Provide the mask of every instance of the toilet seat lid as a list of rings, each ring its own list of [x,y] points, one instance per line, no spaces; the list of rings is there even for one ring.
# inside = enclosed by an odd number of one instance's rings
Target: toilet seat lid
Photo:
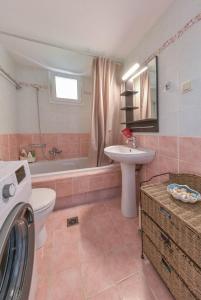
[[[47,208],[52,205],[55,201],[56,197],[56,193],[53,189],[45,188],[34,188],[33,190],[32,188],[32,193],[30,201],[30,203],[32,206],[34,212]]]

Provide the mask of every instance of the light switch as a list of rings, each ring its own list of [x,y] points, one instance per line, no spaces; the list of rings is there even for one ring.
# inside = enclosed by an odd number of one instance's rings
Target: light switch
[[[191,91],[192,89],[192,82],[190,81],[185,81],[187,82],[183,82],[181,86],[181,90],[183,94]]]

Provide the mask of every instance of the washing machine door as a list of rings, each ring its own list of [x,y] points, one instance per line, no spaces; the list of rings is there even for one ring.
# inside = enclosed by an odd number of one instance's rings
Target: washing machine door
[[[17,205],[11,212],[7,218],[0,232],[0,300],[28,300],[31,283],[32,274],[34,259],[34,218],[33,211],[30,205],[22,203]]]

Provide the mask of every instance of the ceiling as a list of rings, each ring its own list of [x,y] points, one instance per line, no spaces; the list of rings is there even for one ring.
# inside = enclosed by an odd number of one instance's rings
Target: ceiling
[[[99,0],[101,1],[93,0],[59,0],[55,1],[51,0],[36,0],[32,1],[22,0],[15,1],[11,0],[1,1],[0,18],[0,30],[32,38],[41,40],[45,42],[56,44],[60,46],[100,55],[110,56],[116,58],[124,59],[137,45],[144,35],[154,24],[157,20],[174,0]]]

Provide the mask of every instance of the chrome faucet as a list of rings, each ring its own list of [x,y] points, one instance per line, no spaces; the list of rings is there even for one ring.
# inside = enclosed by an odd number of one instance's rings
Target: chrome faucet
[[[133,137],[127,139],[126,143],[131,147],[134,148],[138,147],[137,146],[136,139],[137,138],[133,136]]]
[[[50,151],[49,149],[49,154],[53,156],[54,160],[56,157],[56,155],[62,153],[62,150],[57,149],[59,148],[53,147]]]

